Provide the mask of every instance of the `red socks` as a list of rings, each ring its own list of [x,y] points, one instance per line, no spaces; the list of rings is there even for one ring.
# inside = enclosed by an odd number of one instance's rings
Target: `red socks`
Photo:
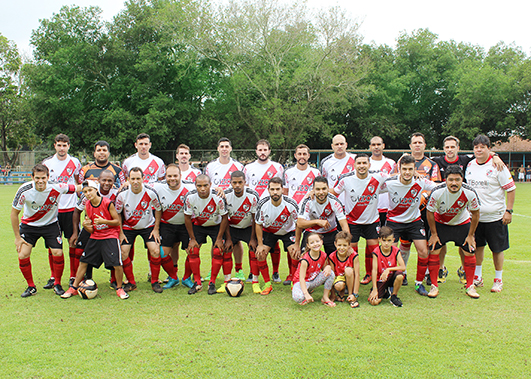
[[[274,273],[278,272],[279,270],[280,259],[281,255],[281,251],[280,247],[279,242],[277,242],[274,248],[270,253],[273,270]]]
[[[190,264],[189,256],[187,254],[185,261],[185,269],[184,274],[182,278],[183,280],[191,277],[192,273],[191,269]]]
[[[251,274],[255,276],[258,276],[259,274],[259,270],[258,261],[256,257],[255,252],[251,250],[249,250],[249,258],[251,270]]]
[[[242,271],[243,266],[242,268],[242,263],[235,263],[234,265],[236,273],[237,271],[238,273],[241,269]]]
[[[372,266],[373,258],[372,253],[379,245],[375,244],[377,245],[366,245],[365,252],[365,266],[366,274],[368,275],[372,275]]]
[[[77,271],[79,264],[79,260],[83,252],[83,249],[78,249],[74,247],[69,247],[69,255],[70,273],[70,277],[76,277]]]
[[[173,263],[172,257],[168,254],[167,256],[161,259],[161,265],[166,272],[172,279],[176,280],[177,278],[176,274],[177,272],[177,268]]]
[[[161,258],[160,256],[155,258],[150,256],[149,259],[150,268],[151,272],[151,283],[153,284],[158,282],[159,278],[160,271],[161,265]],[[173,262],[172,265],[173,267]]]
[[[233,262],[232,257],[232,253],[230,252],[226,252],[228,253],[223,254],[223,274],[226,275],[230,275],[232,271]],[[241,262],[239,265],[241,271]],[[236,264],[236,268],[238,265],[239,264]],[[238,271],[238,269],[235,270]]]
[[[466,280],[466,288],[470,287],[473,283],[475,271],[476,263],[476,257],[475,255],[469,256],[464,255],[464,268]]]
[[[416,281],[418,282],[422,282],[425,276],[426,271],[428,266],[429,258],[427,257],[422,259],[419,255],[418,259],[417,268]]]
[[[269,273],[269,269],[266,260],[262,261],[257,261],[258,265],[258,268],[260,272],[261,273],[265,283],[269,282],[271,281]]]
[[[135,282],[133,271],[133,266],[132,261],[130,257],[127,258],[127,259],[123,261],[123,267],[124,273],[127,279],[131,284],[135,284],[136,286],[136,280]]]
[[[224,264],[224,260],[223,253],[218,249],[220,248],[214,248],[212,252],[212,259],[211,274],[211,278],[209,283],[215,283],[215,281],[220,270],[222,265]]]
[[[32,268],[29,256],[28,258],[23,259],[19,259],[19,268],[27,282],[29,287],[35,287],[35,284],[33,280],[32,272]]]
[[[62,255],[60,256],[53,256],[54,274],[54,280],[55,278],[54,284],[56,285],[61,284],[61,278],[63,274],[64,268],[64,256]]]
[[[296,271],[298,266],[299,262],[298,260],[293,260],[290,254],[288,252],[288,258],[289,272],[289,276],[292,278]]]
[[[434,254],[430,254],[428,260],[429,275],[431,280],[432,285],[438,286],[438,274],[440,266],[440,262],[439,255]]]
[[[188,256],[190,265],[190,268],[194,276],[194,280],[196,284],[201,284],[200,266],[201,260],[200,262],[199,249],[198,247],[192,249]]]
[[[54,276],[54,271],[53,256],[51,252],[51,249],[48,249],[48,256],[50,271],[50,277],[53,278]]]

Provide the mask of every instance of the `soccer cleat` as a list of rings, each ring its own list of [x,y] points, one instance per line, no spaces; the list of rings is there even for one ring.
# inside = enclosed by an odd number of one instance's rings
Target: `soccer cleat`
[[[163,280],[163,283],[168,283],[171,278],[169,275],[167,278]]]
[[[111,289],[117,290],[118,289],[117,284],[117,282],[115,281],[111,282],[110,281],[110,285],[109,283]]]
[[[129,292],[137,289],[137,288],[136,284],[134,284],[130,282],[126,284],[125,285],[123,288],[125,292]]]
[[[415,284],[415,291],[421,295],[422,296],[426,296],[428,295],[428,291],[427,291],[422,283],[418,284]]]
[[[21,297],[25,298],[28,297],[35,295],[36,295],[37,291],[36,287],[32,286],[28,286],[26,290],[21,294]]]
[[[66,299],[71,297],[74,296],[78,295],[78,291],[72,287],[69,287],[66,292],[64,292],[61,296],[61,298]]]
[[[202,278],[202,281],[205,282],[205,281],[209,282],[211,278],[211,272],[209,272],[209,274],[204,278]]]
[[[174,279],[170,277],[169,278],[167,284],[166,283],[163,287],[164,290],[172,288],[178,286],[180,283],[179,279]]]
[[[259,283],[253,283],[252,285],[253,293],[258,294],[260,294],[262,291],[260,287]]]
[[[53,277],[49,279],[47,283],[43,286],[43,289],[52,289],[54,286],[55,280]]]
[[[253,276],[251,272],[246,280],[246,283],[251,283],[252,281]]]
[[[187,278],[182,280],[182,284],[186,287],[191,288],[194,286],[194,282],[192,281],[190,277]]]
[[[403,279],[402,286],[408,286],[407,274],[405,272],[403,275]]]
[[[127,294],[122,287],[121,287],[116,290],[116,294],[120,297],[120,299],[124,300],[129,298],[128,292]]]
[[[434,284],[432,284],[429,292],[427,296],[430,298],[436,298],[438,296],[439,292],[438,286],[437,286]]]
[[[283,286],[284,285],[286,286],[291,285],[292,281],[292,277],[293,276],[289,275],[285,278],[287,279],[283,282]]]
[[[445,265],[442,269],[439,269],[438,278],[438,283],[445,283],[448,275],[448,270]]]
[[[464,271],[462,266],[457,270],[457,274],[461,283],[464,284],[466,284],[466,275]]]
[[[61,285],[59,284],[55,285],[54,286],[54,290],[55,294],[60,296],[64,294],[65,292]]]
[[[493,285],[491,289],[491,293],[492,292],[498,293],[502,291],[503,287],[503,283],[501,279],[494,279],[494,281]]]
[[[271,282],[267,282],[269,283],[265,283],[264,288],[261,293],[261,295],[269,295],[271,293],[272,289],[272,287]]]
[[[157,280],[157,282],[153,283],[152,284],[152,290],[156,293],[162,293],[163,291],[162,287],[160,285]]]
[[[246,278],[244,273],[243,270],[240,270],[236,272],[235,276],[236,278],[242,280],[243,282]]]
[[[365,285],[369,284],[372,280],[372,278],[371,274],[366,274],[362,280],[361,280],[360,284]]]
[[[147,276],[147,282],[150,283],[151,283],[151,273],[148,273]]]
[[[208,295],[213,295],[217,293],[217,291],[215,287],[215,283],[209,283],[208,291]]]
[[[280,283],[282,282],[280,278],[280,276],[278,272],[274,272],[276,273],[273,273],[272,277],[272,281],[275,283]]]
[[[402,307],[402,302],[397,296],[393,294],[390,298],[390,303],[395,307]]]
[[[71,277],[69,280],[69,287],[72,287],[74,283],[75,279],[75,277]]]
[[[200,284],[194,283],[193,285],[188,292],[189,295],[192,295],[202,290],[202,285]]]
[[[484,286],[483,279],[482,277],[474,276],[474,280],[473,283],[476,288]]]
[[[217,290],[216,292],[219,293],[223,293],[225,292],[226,284],[227,283],[223,283]]]
[[[428,273],[425,277],[426,282],[427,286],[432,286],[431,278]]]
[[[472,285],[466,289],[466,294],[470,297],[474,299],[476,299],[480,297],[480,296],[477,292],[474,285]]]

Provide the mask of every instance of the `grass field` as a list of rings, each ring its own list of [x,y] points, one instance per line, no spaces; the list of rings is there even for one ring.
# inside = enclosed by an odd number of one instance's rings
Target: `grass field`
[[[320,305],[322,287],[315,292],[316,303],[302,307],[293,302],[289,287],[276,284],[270,296],[253,295],[249,284],[241,298],[230,298],[223,294],[208,296],[205,290],[190,297],[183,286],[156,295],[144,280],[149,267],[138,241],[134,272],[140,284],[127,301],[121,301],[106,284],[108,273],[104,270],[95,270],[94,278],[100,285],[99,297],[86,302],[77,297],[65,301],[42,287],[49,276],[47,256],[41,239],[32,255],[33,274],[38,287],[38,295],[25,300],[19,296],[27,286],[19,269],[9,217],[15,186],[0,186],[0,237],[3,242],[0,276],[1,359],[0,378],[31,378],[83,377],[90,378],[126,377],[133,378],[224,378],[235,377],[258,378],[362,378],[385,377],[462,378],[528,378],[531,374],[530,280],[531,260],[528,247],[531,228],[531,184],[517,184],[515,212],[510,229],[511,247],[506,254],[503,292],[495,295],[489,292],[494,273],[490,252],[486,253],[484,268],[485,288],[479,289],[480,299],[475,301],[467,297],[458,281],[456,270],[460,264],[455,246],[450,247],[446,262],[450,272],[448,283],[441,284],[439,298],[431,299],[417,295],[411,285],[403,288],[399,294],[404,304],[404,308],[394,308],[387,301],[374,308],[367,303],[369,287],[361,287],[359,309],[352,309],[345,303],[333,309]],[[205,252],[202,262],[202,272],[208,272],[210,262]],[[281,264],[281,277],[285,277],[287,269],[284,255]],[[410,258],[410,273],[415,271],[416,256]],[[244,270],[248,270],[248,261],[244,259]]]

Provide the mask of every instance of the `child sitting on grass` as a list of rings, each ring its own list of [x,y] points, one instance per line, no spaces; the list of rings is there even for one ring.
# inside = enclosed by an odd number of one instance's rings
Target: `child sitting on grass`
[[[335,276],[331,269],[330,265],[325,265],[327,258],[326,252],[320,251],[323,243],[322,237],[316,233],[309,233],[307,240],[306,252],[300,261],[297,269],[294,275],[293,279],[292,298],[299,304],[304,305],[314,300],[310,293],[317,287],[324,284],[324,291],[322,299],[322,304],[335,308],[336,304],[330,300],[329,296],[334,280]]]
[[[384,299],[389,298],[390,292],[392,286],[392,293],[390,299],[391,304],[396,307],[402,307],[402,302],[397,296],[399,290],[403,281],[403,272],[406,267],[398,247],[393,246],[394,238],[393,230],[389,227],[385,226],[381,228],[379,235],[379,241],[380,245],[372,252],[373,256],[373,262],[372,277],[373,287],[370,293],[368,300],[372,305],[378,305]]]
[[[351,248],[350,244],[352,237],[349,232],[341,231],[335,237],[335,243],[336,250],[329,257],[329,262],[331,267],[334,272],[335,276],[331,298],[332,301],[344,302],[345,289],[349,290],[347,300],[352,308],[359,308],[358,295],[360,281],[358,253]]]

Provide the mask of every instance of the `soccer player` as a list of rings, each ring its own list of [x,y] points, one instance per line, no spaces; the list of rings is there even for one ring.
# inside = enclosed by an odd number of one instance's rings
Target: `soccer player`
[[[122,299],[126,299],[130,296],[122,289],[123,271],[119,239],[120,231],[120,217],[110,199],[100,196],[98,192],[99,186],[95,181],[89,180],[83,182],[83,194],[87,200],[85,204],[86,210],[86,216],[83,222],[83,227],[90,235],[84,251],[81,257],[75,280],[69,288],[61,297],[64,298],[69,298],[78,294],[78,287],[83,278],[89,264],[94,267],[99,268],[103,262],[107,269],[114,268],[117,284],[116,294]]]
[[[195,185],[196,189],[187,194],[185,201],[185,223],[190,239],[188,245],[188,256],[191,270],[194,276],[195,283],[187,293],[191,295],[196,293],[202,289],[200,270],[200,251],[201,245],[207,241],[207,235],[211,238],[213,247],[212,256],[211,277],[209,281],[208,295],[212,295],[217,293],[215,286],[215,280],[224,262],[224,255],[229,255],[228,259],[230,259],[231,252],[224,252],[224,244],[223,237],[228,224],[228,214],[225,199],[217,195],[217,191],[213,190],[210,178],[206,174],[201,174],[196,179]]]
[[[184,183],[185,181],[189,182],[194,183],[197,176],[201,174],[201,171],[190,164],[190,159],[191,157],[189,145],[181,144],[176,148],[176,158],[178,162],[179,168],[181,172],[181,179]]]
[[[484,135],[478,135],[473,142],[475,159],[468,164],[465,175],[467,182],[477,193],[480,203],[480,210],[479,223],[475,233],[476,249],[476,265],[474,285],[478,287],[483,286],[482,267],[485,246],[488,244],[493,256],[495,271],[495,280],[490,292],[501,292],[503,287],[502,276],[504,253],[509,247],[508,223],[511,224],[516,188],[512,176],[506,167],[500,172],[487,163],[492,159],[490,155],[490,139]],[[507,196],[507,205],[505,201],[505,192]]]
[[[225,137],[219,138],[217,150],[219,154],[218,158],[210,162],[206,167],[204,172],[210,179],[215,189],[220,188],[224,190],[230,186],[230,178],[233,171],[243,171],[243,165],[229,156],[232,150],[232,145],[230,140]]]
[[[229,223],[226,233],[225,250],[230,254],[225,254],[223,263],[225,278],[224,283],[218,290],[218,292],[225,292],[225,284],[231,279],[230,275],[230,271],[232,264],[230,253],[232,249],[244,242],[248,245],[250,259],[253,293],[262,293],[258,281],[259,271],[255,253],[257,245],[255,230],[255,217],[259,196],[257,192],[250,188],[246,187],[245,174],[241,171],[236,171],[231,174],[231,188],[225,189],[225,199],[226,199]],[[241,273],[242,269],[241,262],[236,268],[236,273]],[[240,279],[245,279],[245,276],[241,275]]]
[[[418,255],[417,272],[415,284],[415,288],[416,292],[423,296],[427,296],[428,292],[422,283],[424,277],[428,266],[429,258],[426,232],[424,224],[421,218],[420,206],[422,191],[430,191],[437,185],[425,178],[414,179],[415,167],[415,158],[410,155],[404,155],[399,162],[399,176],[386,179],[381,191],[387,191],[389,196],[390,204],[388,212],[386,225],[393,229],[395,241],[397,244],[400,237],[405,240],[412,240],[415,245]],[[431,258],[438,263],[438,256]],[[405,258],[403,263],[407,266]]]
[[[150,149],[152,145],[149,134],[142,133],[137,136],[135,147],[138,152],[125,159],[122,165],[123,170],[126,174],[130,172],[131,168],[138,167],[142,170],[144,183],[151,183],[159,180],[163,180],[165,176],[165,166],[163,161],[158,157],[151,154]]]
[[[359,307],[358,296],[359,298],[359,264],[358,253],[353,250],[350,245],[351,237],[350,233],[343,231],[336,234],[335,241],[336,251],[329,255],[329,263],[335,275],[333,286],[334,291],[332,292],[331,299],[333,301],[343,302],[345,289],[347,289],[348,293],[347,301],[353,309]]]
[[[447,242],[453,241],[460,250],[460,255],[464,254],[464,267],[467,280],[466,291],[467,295],[473,298],[479,298],[473,283],[476,260],[474,254],[475,244],[474,235],[479,219],[479,204],[477,196],[474,190],[466,184],[463,184],[464,176],[462,169],[457,165],[450,165],[445,170],[446,182],[438,186],[432,191],[427,208],[427,217],[431,233],[428,245],[431,249],[429,262],[432,287],[428,296],[435,298],[438,294],[437,278],[435,274],[435,269],[438,273],[439,261],[431,260],[431,255],[438,255]]]
[[[61,278],[64,268],[64,259],[62,249],[62,241],[61,232],[58,222],[58,205],[63,194],[72,194],[81,187],[70,184],[49,182],[49,169],[44,165],[38,164],[33,167],[31,176],[32,181],[24,184],[19,188],[12,204],[11,217],[11,223],[15,237],[15,243],[18,256],[20,269],[27,282],[28,286],[21,296],[28,297],[36,294],[37,290],[33,278],[30,257],[32,250],[39,238],[43,237],[47,248],[51,250],[52,258],[52,275],[54,279],[53,287],[56,294],[61,296],[64,292],[61,285]],[[23,210],[22,220],[19,226],[19,213]]]
[[[275,177],[269,181],[268,188],[269,196],[262,199],[258,204],[256,215],[256,236],[258,243],[256,254],[259,270],[263,277],[265,284],[261,295],[267,295],[272,291],[272,287],[266,260],[267,255],[280,239],[283,242],[284,250],[288,252],[288,256],[292,258],[294,262],[298,262],[299,254],[296,248],[295,241],[295,228],[298,215],[298,207],[296,202],[291,198],[282,194],[282,179]]]
[[[396,171],[396,162],[393,160],[384,156],[383,151],[385,148],[385,144],[382,137],[375,136],[370,139],[370,148],[371,153],[370,160],[370,168],[371,172],[382,172],[386,174],[390,174]],[[380,194],[378,200],[378,209],[380,217],[380,225],[385,225],[389,201],[387,194]]]
[[[380,245],[373,251],[373,271],[372,278],[373,286],[368,299],[369,303],[373,305],[379,305],[383,299],[389,298],[391,287],[393,292],[390,297],[390,303],[396,307],[402,307],[402,302],[397,295],[403,281],[403,270],[405,270],[405,264],[398,248],[393,245],[395,238],[391,227],[383,226],[380,231],[379,241]]]
[[[338,180],[341,175],[354,171],[354,165],[355,155],[347,152],[348,145],[345,136],[338,134],[333,137],[331,146],[334,153],[324,158],[321,162],[320,167],[321,175],[328,179],[328,184],[331,189],[336,185]],[[340,200],[344,205],[345,202],[344,195],[341,195]]]
[[[160,240],[159,230],[162,211],[158,195],[154,189],[144,184],[144,173],[141,167],[134,167],[129,171],[128,180],[129,184],[128,188],[123,188],[119,193],[116,200],[116,208],[117,212],[122,214],[122,232],[120,236],[123,265],[123,269],[128,282],[124,287],[125,292],[129,292],[137,288],[133,272],[133,265],[129,254],[137,236],[142,238],[148,250],[149,256],[149,264],[151,272],[151,283],[153,291],[157,293],[164,292],[158,281],[161,264],[160,250],[159,246]]]
[[[101,172],[107,170],[111,172],[115,179],[115,186],[119,187],[126,182],[125,174],[119,166],[113,163],[109,162],[110,150],[109,142],[104,141],[97,141],[94,146],[94,154],[95,162],[83,166],[79,174],[79,182],[83,182],[85,180],[98,180]]]
[[[378,244],[378,236],[380,225],[380,218],[378,210],[379,195],[381,191],[383,184],[388,176],[384,173],[369,173],[370,165],[370,161],[368,155],[364,154],[357,154],[355,161],[355,172],[348,173],[341,176],[332,193],[337,196],[345,191],[345,211],[352,239],[351,246],[358,252],[358,243],[361,236],[366,239],[365,257],[365,263],[366,275],[360,283],[364,285],[370,283],[372,271],[372,252]]]
[[[68,153],[70,146],[70,140],[68,136],[64,134],[58,134],[55,138],[54,146],[56,154],[42,161],[42,164],[48,167],[50,180],[71,185],[75,185],[79,183],[79,174],[81,169],[81,165],[78,159],[69,155]],[[73,193],[65,195],[60,197],[58,208],[58,220],[60,228],[65,238],[70,239],[74,230],[74,225],[72,221],[73,213],[77,200],[77,195]],[[70,272],[70,281],[72,283],[77,271],[77,261],[75,257],[75,245],[69,244],[69,250]],[[49,262],[52,273],[50,278],[44,288],[49,290],[54,286],[52,254],[49,248]]]

